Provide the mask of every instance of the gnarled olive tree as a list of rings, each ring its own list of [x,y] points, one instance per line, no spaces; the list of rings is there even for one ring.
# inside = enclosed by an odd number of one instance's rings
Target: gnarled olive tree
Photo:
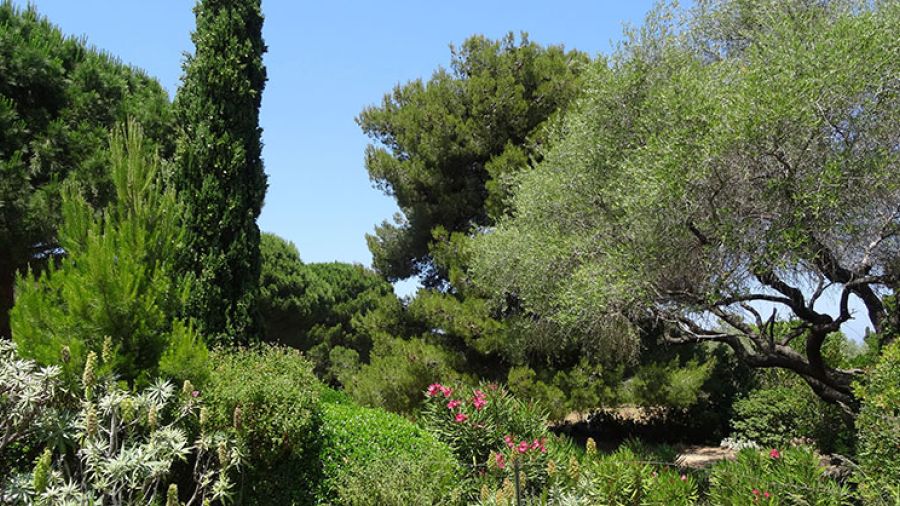
[[[610,353],[629,349],[620,323],[649,317],[666,324],[670,342],[718,341],[727,344],[740,359],[753,366],[786,368],[802,376],[821,398],[856,410],[851,383],[863,372],[830,365],[822,356],[823,344],[855,317],[853,299],[858,298],[882,345],[895,338],[897,314],[891,304],[900,282],[900,16],[900,2],[727,0],[699,2],[690,13],[662,7],[607,61],[596,61],[587,79],[585,95],[568,116],[540,166],[519,176],[511,216],[477,241],[476,277],[497,295],[515,294],[533,311],[580,332],[592,332],[609,343]]]

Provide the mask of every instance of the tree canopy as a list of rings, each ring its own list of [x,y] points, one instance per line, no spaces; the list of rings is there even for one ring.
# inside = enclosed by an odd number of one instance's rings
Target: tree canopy
[[[428,287],[441,287],[447,280],[447,272],[433,262],[429,246],[435,229],[440,226],[448,232],[466,232],[475,227],[487,225],[505,209],[506,175],[526,165],[542,140],[540,127],[575,96],[578,90],[577,78],[587,58],[584,54],[557,46],[545,47],[529,41],[524,34],[519,41],[511,34],[495,42],[479,35],[469,38],[459,47],[452,47],[450,68],[437,70],[426,83],[420,79],[401,85],[385,96],[381,105],[366,108],[357,119],[363,131],[377,142],[366,149],[365,163],[371,179],[384,191],[395,199],[402,212],[393,223],[384,222],[367,238],[376,270],[392,281],[418,275]]]
[[[852,318],[850,297],[859,298],[883,344],[893,339],[897,330],[886,304],[898,288],[900,233],[900,95],[900,6],[895,2],[702,1],[690,12],[661,8],[607,60],[597,60],[587,74],[584,94],[554,133],[541,165],[516,179],[511,215],[477,240],[473,272],[478,280],[500,298],[514,293],[530,311],[575,331],[595,333],[611,355],[635,349],[621,325],[649,319],[666,324],[669,342],[723,341],[750,366],[788,368],[801,376],[822,397],[855,410],[851,384],[862,371],[836,367],[822,357],[822,344]],[[832,308],[825,301],[831,293],[838,301]]]
[[[38,261],[57,251],[56,228],[60,220],[60,188],[71,184],[89,203],[102,207],[115,195],[108,167],[108,133],[113,126],[129,118],[142,124],[148,144],[158,145],[164,158],[171,153],[171,118],[168,96],[159,83],[141,71],[123,64],[113,57],[88,47],[83,40],[67,37],[32,8],[19,10],[7,0],[0,3],[0,337],[9,337],[8,311],[12,307],[14,274],[30,263],[36,268]]]

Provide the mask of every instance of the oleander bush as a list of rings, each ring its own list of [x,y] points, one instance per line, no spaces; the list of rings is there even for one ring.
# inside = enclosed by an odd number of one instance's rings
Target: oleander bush
[[[315,484],[322,478],[319,456],[321,421],[319,398],[320,386],[313,373],[311,363],[296,350],[265,345],[246,349],[214,351],[210,357],[209,379],[201,391],[208,402],[210,422],[213,427],[233,433],[245,448],[247,464],[243,474],[239,499],[245,503],[265,505],[313,504]]]
[[[805,505],[838,506],[852,503],[853,494],[850,488],[827,477],[816,453],[808,448],[797,447],[782,450],[774,449],[763,451],[748,448],[740,451],[735,461],[723,461],[715,465],[711,470],[708,500],[710,504],[725,506],[740,506],[752,504],[779,505]]]
[[[380,410],[343,402],[336,404],[324,403],[322,407],[323,423],[321,428],[322,450],[320,457],[323,467],[324,477],[319,490],[320,503],[353,506],[387,506],[459,504],[461,470],[450,449],[425,430],[400,416]]]
[[[611,454],[599,454],[593,440],[589,438],[585,451],[576,450],[565,443],[555,441],[544,466],[547,474],[547,481],[540,490],[531,490],[525,485],[524,498],[534,504],[568,506],[612,505],[642,506],[659,505],[690,506],[698,503],[699,494],[697,480],[692,476],[662,463],[652,460],[648,454],[638,452],[625,445]],[[515,495],[514,476],[507,475],[499,486],[482,488],[478,501],[479,506],[512,506],[516,504]],[[522,473],[520,480],[527,480],[527,473]]]

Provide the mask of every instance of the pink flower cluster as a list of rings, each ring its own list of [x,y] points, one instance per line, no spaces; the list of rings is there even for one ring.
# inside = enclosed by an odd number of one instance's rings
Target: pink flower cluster
[[[530,451],[535,450],[540,451],[540,453],[546,453],[546,445],[545,447],[546,440],[545,438],[535,439],[530,443],[527,441],[523,440],[517,443],[514,440],[511,435],[505,435],[504,441],[509,449],[516,451],[521,454],[524,454]]]
[[[761,494],[760,490],[755,488],[751,491],[755,497],[753,502],[758,502],[760,498],[760,494]],[[768,491],[765,491],[761,493],[763,498],[768,499],[772,496],[771,495]]]
[[[774,459],[779,459],[781,456],[780,451],[774,448],[769,452],[769,456]]]
[[[435,397],[442,396],[449,399],[446,405],[447,409],[452,412],[462,406],[462,401],[451,398],[453,392],[452,388],[437,383],[433,383],[427,388],[426,395],[429,397]],[[485,393],[477,389],[474,392],[474,397],[470,400],[476,411],[482,410],[487,405],[487,397]],[[454,421],[458,423],[462,423],[466,421],[469,416],[461,411],[454,414]]]
[[[474,392],[474,396],[472,400],[472,403],[476,410],[479,411],[483,409],[487,403],[486,395],[480,390],[476,389]]]
[[[452,388],[444,386],[438,383],[432,383],[428,388],[426,394],[430,397],[434,397],[440,394],[447,398],[451,396],[453,392]]]

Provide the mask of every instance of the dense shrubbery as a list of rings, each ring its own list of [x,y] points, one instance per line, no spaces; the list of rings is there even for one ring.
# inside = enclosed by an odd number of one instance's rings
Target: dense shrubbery
[[[735,403],[735,415],[732,423],[733,427],[732,437],[739,440],[752,441],[766,447],[781,447],[798,437],[811,437],[814,431],[816,414],[814,400],[805,395],[802,390],[788,387],[753,390],[747,397]]]
[[[780,451],[774,448],[765,453],[755,449],[746,449],[739,452],[736,461],[724,461],[713,466],[710,478],[709,500],[711,504],[726,506],[739,506],[748,504],[795,505],[812,504],[826,506],[830,505],[839,506],[849,503],[853,496],[849,488],[841,485],[825,476],[817,455],[809,449],[795,448]]]
[[[900,340],[886,347],[880,360],[870,372],[865,381],[857,387],[857,393],[862,401],[862,408],[856,423],[859,435],[859,480],[862,497],[870,504],[877,505],[900,504]]]
[[[233,432],[245,449],[247,464],[242,479],[241,498],[254,504],[310,504],[313,499],[313,489],[321,475],[321,465],[318,458],[321,417],[319,406],[319,387],[310,363],[295,350],[265,346],[235,351],[216,351],[211,355],[209,380],[201,390],[209,405],[209,422],[212,427]]]
[[[461,472],[449,447],[439,441],[428,432],[397,415],[348,403],[336,404],[323,404],[322,447],[321,459],[325,476],[320,486],[320,500],[327,504],[355,506],[368,505],[403,506],[414,504],[452,504],[458,502]]]
[[[430,382],[436,378],[442,381],[454,381],[460,377],[452,365],[457,358],[440,347],[429,344],[420,339],[408,340],[393,338],[377,341],[373,350],[370,363],[361,365],[356,369],[346,369],[337,372],[337,376],[347,392],[359,403],[373,407],[378,407],[402,414],[416,413],[421,405],[421,394]]]

